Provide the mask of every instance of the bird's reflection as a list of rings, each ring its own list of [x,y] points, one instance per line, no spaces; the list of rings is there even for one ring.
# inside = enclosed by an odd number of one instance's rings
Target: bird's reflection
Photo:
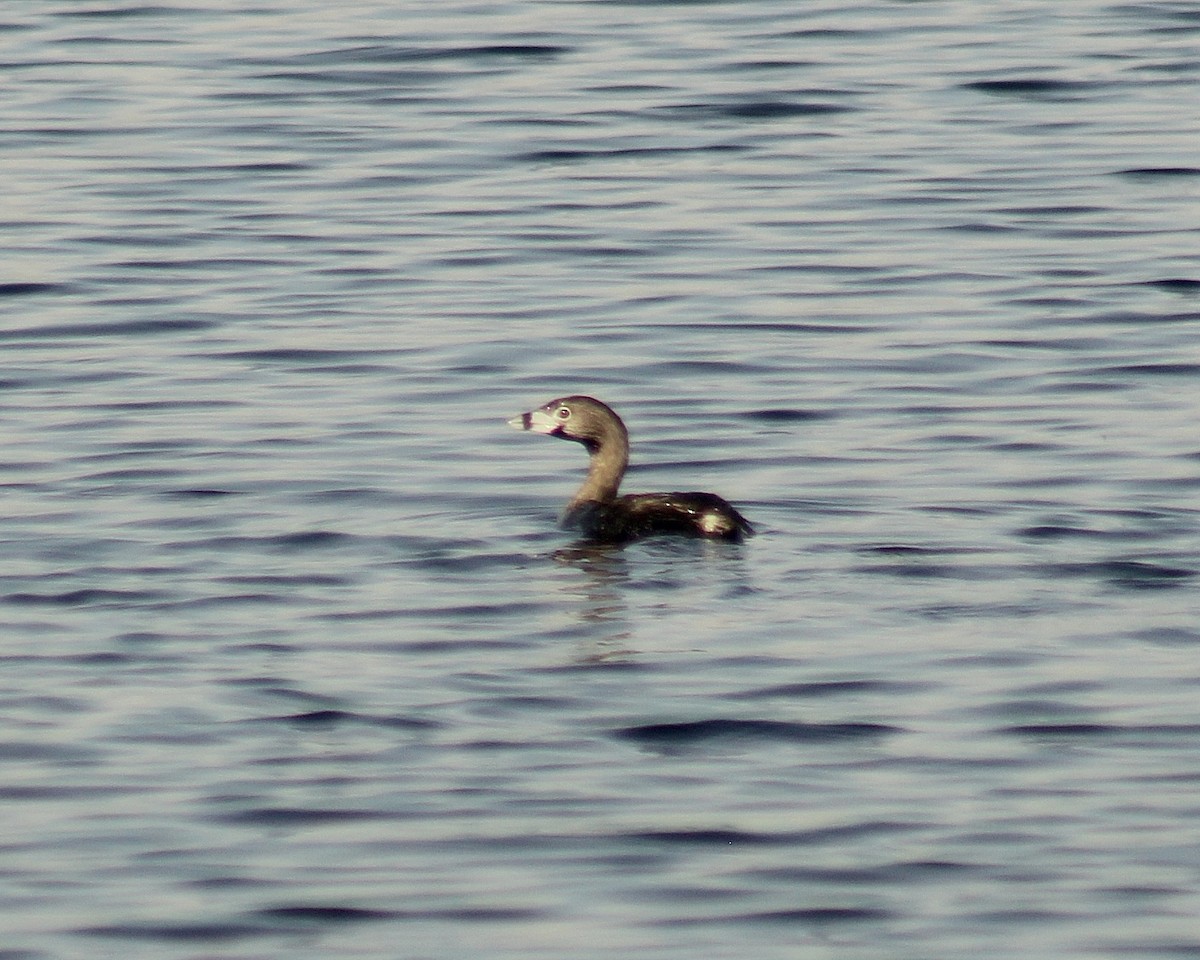
[[[578,605],[578,618],[595,629],[578,657],[579,663],[599,665],[630,661],[637,653],[629,644],[632,633],[625,594],[630,581],[629,563],[622,546],[581,541],[566,547],[557,549],[550,555],[556,564],[578,570],[582,577],[564,585],[564,589]]]
[[[596,664],[628,663],[641,653],[633,639],[645,631],[645,611],[637,607],[639,597],[645,598],[647,589],[670,592],[697,588],[697,560],[716,560],[716,570],[707,563],[701,564],[720,579],[714,582],[707,577],[698,578],[701,585],[707,583],[719,591],[749,589],[740,545],[699,540],[664,539],[645,542],[631,552],[627,545],[604,544],[582,540],[552,551],[548,556],[558,565],[577,572],[577,576],[555,577],[567,606],[586,639],[577,659],[579,663]]]

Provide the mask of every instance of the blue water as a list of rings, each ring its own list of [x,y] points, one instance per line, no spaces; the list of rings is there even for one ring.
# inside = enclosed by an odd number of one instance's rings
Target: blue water
[[[683,959],[1200,957],[1200,109],[1200,11],[1194,3],[595,2],[162,4],[30,0],[1,10],[0,231],[0,959],[265,958]],[[708,489],[735,501],[762,532],[743,546],[664,541],[603,550],[577,545],[554,521],[585,467],[581,448],[505,428],[511,415],[574,391],[598,395],[624,414],[635,444],[627,489]]]

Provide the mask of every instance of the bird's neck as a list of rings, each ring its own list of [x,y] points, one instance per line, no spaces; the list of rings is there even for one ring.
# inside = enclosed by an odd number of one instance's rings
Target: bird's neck
[[[587,501],[605,502],[615,498],[628,464],[628,439],[624,427],[616,423],[599,439],[588,444],[590,456],[589,470],[586,479],[573,498],[567,510]]]

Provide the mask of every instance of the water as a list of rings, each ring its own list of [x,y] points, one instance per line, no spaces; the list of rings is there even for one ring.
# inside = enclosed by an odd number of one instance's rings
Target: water
[[[1199,572],[1200,16],[1192,3],[609,3],[148,5],[35,0],[3,9],[3,217],[0,828],[3,959],[148,958],[744,958],[1200,956],[1200,704],[1196,586]],[[623,412],[635,441],[628,489],[708,488],[734,500],[763,532],[744,547],[656,541],[618,550],[583,550],[553,524],[584,467],[580,448],[507,430],[506,418],[565,392],[593,392]]]

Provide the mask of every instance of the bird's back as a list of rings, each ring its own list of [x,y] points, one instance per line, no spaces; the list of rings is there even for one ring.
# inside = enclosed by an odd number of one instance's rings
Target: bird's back
[[[717,495],[703,492],[662,492],[624,495],[609,501],[589,501],[578,505],[564,517],[564,525],[578,528],[589,538],[606,542],[619,542],[660,534],[680,534],[706,538],[739,541],[755,532],[750,523],[729,503]]]

